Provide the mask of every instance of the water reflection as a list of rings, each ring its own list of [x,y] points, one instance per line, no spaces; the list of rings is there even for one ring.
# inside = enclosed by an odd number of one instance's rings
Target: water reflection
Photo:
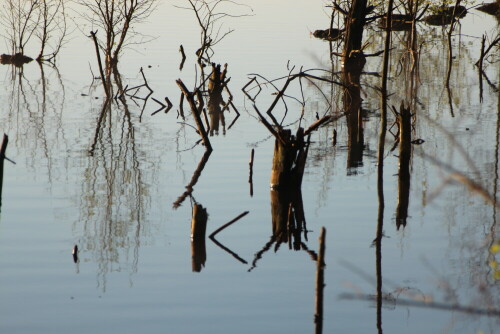
[[[53,172],[52,167],[62,158],[66,163],[68,158],[54,153],[56,148],[66,150],[68,146],[66,131],[63,125],[63,108],[66,98],[65,86],[57,67],[39,64],[39,74],[31,68],[28,72],[22,67],[10,66],[9,71],[10,82],[6,83],[5,87],[8,95],[7,101],[4,105],[5,111],[2,124],[5,132],[10,133],[11,142],[15,147],[24,149],[29,152],[27,165],[34,171],[40,160],[46,162],[43,166],[47,172],[49,188],[52,184]]]
[[[356,174],[356,168],[363,166],[364,135],[363,122],[363,110],[361,106],[361,91],[360,78],[366,61],[364,56],[360,54],[358,55],[353,55],[349,63],[346,63],[342,71],[342,81],[345,86],[343,97],[343,102],[346,115],[348,131],[348,140],[347,144],[348,148],[347,163],[347,167],[348,175]]]
[[[89,151],[88,165],[84,171],[80,212],[80,220],[83,227],[82,246],[83,250],[93,253],[98,264],[98,282],[102,289],[106,290],[106,275],[113,271],[122,270],[123,266],[131,256],[131,273],[137,272],[141,239],[148,231],[145,221],[150,200],[148,186],[145,182],[139,156],[142,154],[137,146],[134,121],[128,106],[127,102],[124,98],[115,101],[108,99],[104,100],[96,120],[95,129]],[[115,81],[119,86],[121,82],[120,74],[115,70]]]

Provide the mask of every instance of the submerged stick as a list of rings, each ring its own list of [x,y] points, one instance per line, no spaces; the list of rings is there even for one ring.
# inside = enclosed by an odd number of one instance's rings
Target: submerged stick
[[[248,181],[250,185],[250,196],[253,197],[253,170],[254,154],[254,150],[252,147],[251,154],[249,165],[249,179]]]
[[[95,32],[91,31],[90,33],[93,39],[95,47],[98,64],[102,82],[103,84],[106,95],[107,96],[109,96],[109,92],[104,73],[101,59],[100,55],[99,48],[96,35],[97,31]]]
[[[241,258],[238,254],[234,252],[222,244],[212,236],[210,236],[210,239],[219,247],[231,255],[240,262],[244,264],[248,264],[248,263],[245,259]]]
[[[245,216],[250,212],[248,211],[246,211],[244,212],[232,220],[220,227],[209,236],[211,238],[212,238],[217,234],[240,219]]]
[[[183,71],[182,70],[186,59],[186,57],[183,46],[181,43],[179,50],[180,54],[181,52],[182,57],[181,64],[180,62],[179,70]]]
[[[252,183],[253,174],[253,170],[254,154],[254,150],[252,147],[251,154],[249,164],[249,183]]]
[[[192,113],[205,146],[208,151],[213,151],[211,144],[204,126],[200,116],[200,112],[197,107],[193,97],[193,93],[190,93],[180,78],[176,82],[191,107]]]
[[[324,280],[324,272],[325,264],[324,260],[325,246],[325,241],[326,229],[322,226],[319,239],[319,249],[317,261],[316,284],[316,312],[314,317],[315,327],[315,334],[322,334],[323,324],[323,304]]]
[[[7,148],[8,142],[8,136],[5,134],[4,133],[2,144],[0,150],[0,205],[1,207],[2,196],[3,178],[4,160],[6,159],[5,154]]]

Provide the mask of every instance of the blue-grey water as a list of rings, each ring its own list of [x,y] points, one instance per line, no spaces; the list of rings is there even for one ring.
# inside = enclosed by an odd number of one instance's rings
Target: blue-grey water
[[[194,54],[199,45],[199,32],[193,12],[174,7],[184,2],[161,1],[153,14],[135,28],[152,42],[128,45],[118,64],[125,85],[142,85],[141,66],[156,99],[170,98],[174,106],[169,112],[151,115],[159,106],[150,98],[142,112],[144,101],[126,97],[126,106],[115,100],[102,124],[98,122],[105,96],[99,82],[91,78],[98,73],[92,41],[85,36],[92,27],[82,23],[77,11],[71,11],[72,32],[54,67],[33,62],[20,69],[7,65],[0,66],[0,132],[10,136],[6,156],[17,164],[5,161],[0,220],[0,333],[309,333],[314,331],[316,264],[305,250],[295,251],[287,244],[269,245],[272,235],[270,179],[274,140],[257,118],[252,103],[240,90],[256,73],[270,79],[286,76],[291,68],[341,70],[338,58],[331,62],[329,43],[311,37],[311,31],[329,26],[328,11],[320,1],[248,1],[250,8],[231,8],[251,15],[223,20],[223,30],[235,29],[214,48],[213,62],[228,65],[229,87],[241,116],[228,128],[237,114],[225,111],[226,127],[209,138],[214,148],[190,196],[176,209],[172,204],[184,193],[204,153],[186,103],[186,121],[178,116],[180,90],[174,82],[180,77],[191,89],[199,72]],[[383,303],[377,324],[376,238],[379,207],[377,184],[381,78],[372,74],[382,71],[382,57],[369,57],[361,77],[364,147],[361,166],[348,168],[348,127],[343,117],[313,133],[301,191],[308,232],[301,238],[307,248],[317,252],[320,227],[327,228],[323,333],[499,333],[500,292],[499,213],[492,200],[498,203],[500,127],[498,49],[492,51],[485,67],[481,94],[477,67],[482,33],[492,38],[499,29],[494,17],[471,9],[453,36],[454,56],[449,91],[445,86],[448,64],[447,28],[418,25],[420,57],[417,76],[409,77],[405,32],[394,32],[389,84],[389,105],[399,107],[401,100],[410,103],[414,116],[412,137],[426,142],[412,147],[407,225],[397,228],[395,214],[398,203],[398,149],[391,151],[396,138],[387,131],[383,163],[384,210],[381,249]],[[191,210],[196,201],[208,210],[207,235],[246,210],[249,214],[217,235],[217,240],[247,263],[242,262],[207,238],[205,263],[200,273],[192,271]],[[343,112],[342,88],[321,83],[315,86],[303,80],[305,104],[303,123],[307,126],[325,114]],[[382,50],[384,35],[375,25],[365,33],[368,54]],[[285,123],[296,129],[302,106],[290,98]],[[267,86],[255,101],[260,110],[266,110],[274,98],[272,87]],[[252,197],[248,183],[250,151],[255,148]],[[296,81],[286,93],[301,99],[300,87]],[[188,56],[183,70],[179,71],[181,43]],[[78,261],[73,263],[72,248],[78,245]],[[37,47],[34,41],[27,50],[36,56]],[[388,127],[394,124],[394,115],[389,111]],[[280,103],[275,112],[282,117],[284,108]],[[335,147],[332,143],[334,128],[338,135]]]

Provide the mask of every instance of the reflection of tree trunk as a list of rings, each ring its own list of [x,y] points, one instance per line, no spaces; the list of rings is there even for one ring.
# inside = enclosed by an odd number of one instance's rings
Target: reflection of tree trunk
[[[206,228],[208,217],[206,209],[201,205],[195,203],[193,207],[192,215],[191,230],[191,242],[192,264],[192,272],[200,272],[205,265],[206,259],[206,253],[205,240]]]
[[[350,9],[346,24],[346,37],[344,47],[344,65],[350,62],[354,53],[353,51],[357,51],[361,49],[362,43],[363,34],[364,26],[366,22],[366,14],[367,0],[353,0]]]
[[[364,138],[363,130],[362,115],[360,91],[360,78],[361,72],[366,61],[363,56],[359,55],[356,59],[356,62],[353,60],[343,68],[342,77],[343,82],[346,87],[344,91],[343,101],[346,115],[348,130],[348,154],[347,169],[362,166],[363,162]]]
[[[410,190],[410,169],[411,147],[411,117],[410,108],[405,108],[402,104],[398,116],[398,120],[400,133],[399,154],[398,192],[398,204],[396,212],[396,221],[397,229],[399,229],[401,225],[405,228],[408,215],[409,196]]]
[[[274,239],[278,244],[283,243],[289,243],[290,249],[293,245],[294,250],[301,250],[301,236],[303,231],[305,234],[305,226],[306,224],[301,191],[299,190],[279,190],[271,189],[271,208],[273,235]]]
[[[353,0],[348,14],[346,25],[346,37],[344,45],[343,59],[344,63],[343,74],[343,81],[347,88],[344,94],[344,106],[347,118],[348,130],[348,158],[347,167],[349,168],[362,166],[362,157],[364,146],[363,130],[361,110],[360,85],[360,77],[362,69],[366,61],[364,57],[360,51],[362,46],[363,32],[365,23],[367,0]]]
[[[186,187],[187,190],[180,196],[178,198],[173,204],[173,208],[177,208],[183,203],[186,198],[186,197],[191,196],[191,195],[198,180],[205,166],[208,161],[212,151],[211,150],[207,150],[202,157],[197,167],[192,176],[191,180],[187,186]]]

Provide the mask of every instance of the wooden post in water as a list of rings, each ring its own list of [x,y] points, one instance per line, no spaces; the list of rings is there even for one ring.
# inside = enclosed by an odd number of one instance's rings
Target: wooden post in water
[[[4,165],[5,155],[8,143],[8,136],[4,133],[3,139],[0,150],[0,206],[1,208],[2,198],[3,179],[3,175]]]
[[[326,229],[322,226],[319,239],[319,248],[317,261],[316,284],[316,310],[314,318],[315,326],[315,334],[321,334],[323,329],[323,304],[324,280],[324,269],[326,265],[324,260],[325,254],[325,243]]]
[[[206,209],[202,205],[195,203],[193,207],[192,213],[191,230],[191,240],[192,262],[192,272],[200,272],[206,261],[206,249],[205,238],[208,215]]]
[[[410,169],[411,147],[411,113],[409,107],[405,108],[403,102],[400,107],[400,111],[397,116],[397,120],[399,125],[399,162],[398,185],[398,205],[396,211],[396,224],[398,230],[402,224],[404,228],[407,222],[409,201],[410,183]]]

